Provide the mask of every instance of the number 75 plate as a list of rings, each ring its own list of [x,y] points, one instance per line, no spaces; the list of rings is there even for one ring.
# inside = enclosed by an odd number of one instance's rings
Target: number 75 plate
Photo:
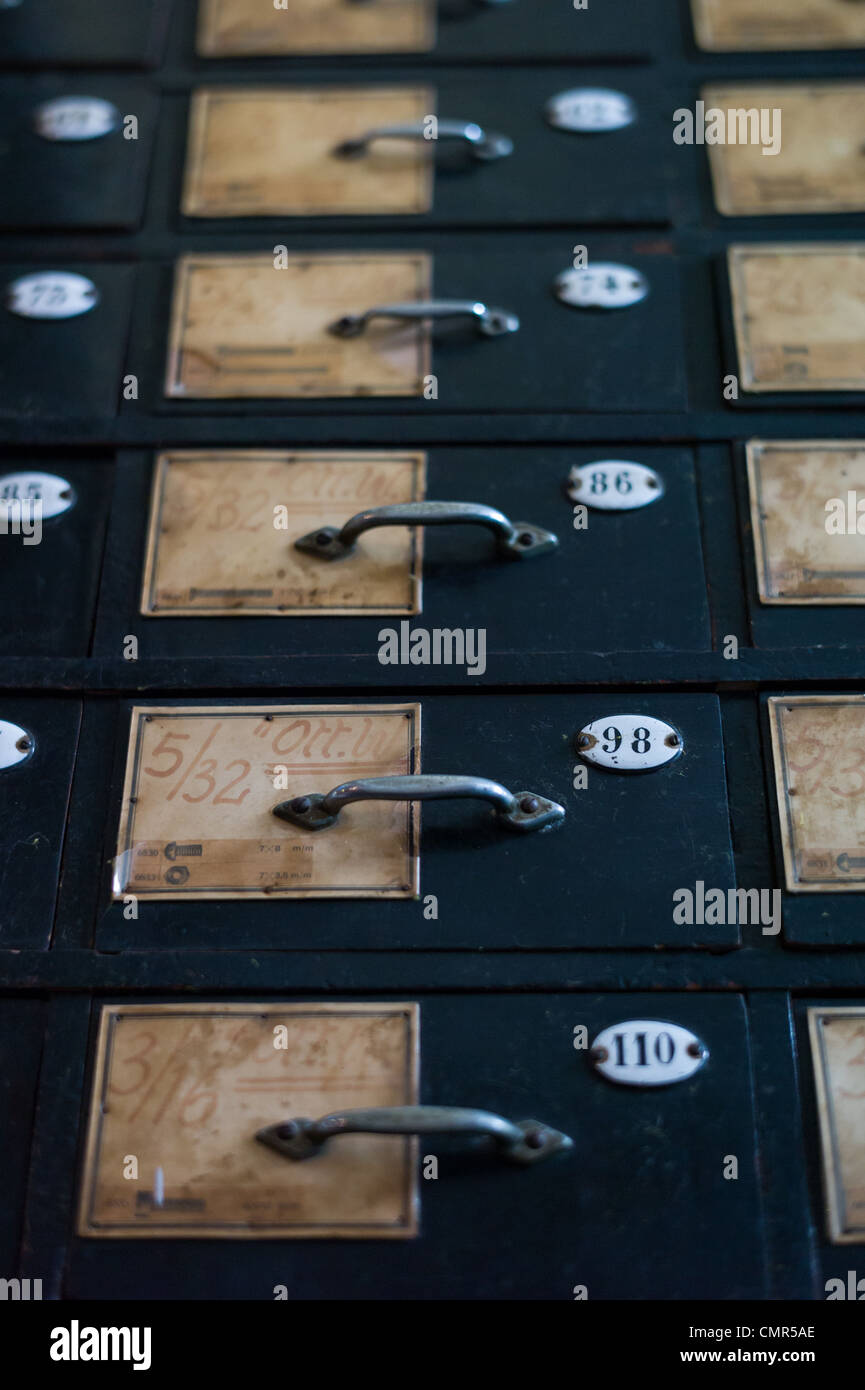
[[[273,815],[274,806],[294,795],[325,791],[357,778],[414,774],[420,770],[420,707],[415,704],[137,707],[133,709],[113,884],[114,898],[201,899],[295,897],[413,897],[418,893],[418,803],[360,802],[350,807],[334,827],[316,834],[294,828]]]

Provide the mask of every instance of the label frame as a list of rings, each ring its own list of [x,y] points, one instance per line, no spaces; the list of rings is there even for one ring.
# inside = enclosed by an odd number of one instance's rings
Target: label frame
[[[194,1000],[186,1002],[146,1003],[139,1001],[101,1004],[89,1076],[89,1091],[82,1123],[82,1154],[76,1198],[75,1235],[85,1239],[215,1239],[250,1240],[287,1239],[413,1239],[419,1235],[420,1195],[417,1136],[403,1137],[404,1166],[403,1225],[359,1229],[344,1223],[325,1223],[313,1230],[296,1226],[233,1226],[204,1223],[199,1228],[185,1223],[174,1227],[136,1225],[95,1229],[92,1218],[99,1173],[101,1119],[111,1073],[111,1046],[115,1033],[118,1016],[154,1018],[160,1014],[172,1017],[241,1016],[337,1016],[389,1014],[405,1014],[405,1104],[419,1104],[420,1086],[420,1004],[414,1001],[356,1002],[315,1000],[302,1003],[267,1000],[214,1002]]]

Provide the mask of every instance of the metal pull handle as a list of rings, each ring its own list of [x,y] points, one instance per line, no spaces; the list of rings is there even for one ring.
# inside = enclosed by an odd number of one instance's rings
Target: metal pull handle
[[[494,534],[499,552],[504,557],[522,559],[547,553],[558,547],[558,539],[553,533],[530,523],[512,522],[501,512],[481,504],[428,501],[389,505],[363,511],[350,518],[341,528],[326,526],[306,534],[295,541],[295,549],[328,560],[335,560],[351,554],[360,535],[367,530],[390,526],[473,524],[485,527]]]
[[[562,820],[566,812],[561,805],[531,792],[512,793],[499,783],[483,778],[454,775],[398,775],[359,780],[339,785],[326,794],[314,793],[300,795],[280,803],[273,808],[273,815],[298,828],[314,832],[332,826],[343,808],[350,803],[363,800],[384,801],[432,800],[458,798],[482,799],[490,803],[502,824],[517,831],[534,831]]]
[[[483,1136],[491,1138],[501,1156],[508,1161],[524,1165],[532,1164],[556,1152],[571,1149],[574,1142],[566,1135],[535,1120],[512,1122],[496,1114],[478,1109],[430,1106],[405,1106],[341,1111],[317,1119],[295,1118],[259,1130],[254,1137],[284,1157],[297,1161],[304,1160],[320,1153],[327,1141],[341,1135],[354,1133],[399,1135],[432,1134]]]
[[[329,325],[329,331],[336,336],[346,338],[356,337],[364,333],[372,319],[387,318],[401,320],[436,320],[465,317],[472,320],[481,334],[488,336],[497,336],[518,331],[520,319],[504,310],[491,308],[479,301],[447,300],[436,300],[392,304],[372,307],[364,313],[344,315]]]
[[[513,150],[513,141],[505,135],[485,131],[478,123],[442,119],[437,121],[435,136],[429,136],[425,122],[397,124],[375,128],[359,136],[345,141],[335,147],[332,153],[343,158],[356,158],[366,154],[371,144],[380,140],[405,140],[428,143],[434,143],[442,138],[462,141],[475,159],[482,161],[492,161],[509,156]]]

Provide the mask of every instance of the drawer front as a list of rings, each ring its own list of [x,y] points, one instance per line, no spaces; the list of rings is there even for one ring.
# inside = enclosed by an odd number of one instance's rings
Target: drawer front
[[[462,1142],[425,1134],[419,1141],[420,1224],[417,1238],[384,1241],[209,1239],[205,1250],[196,1239],[73,1237],[63,1292],[66,1297],[201,1297],[286,1298],[416,1297],[585,1299],[657,1297],[759,1297],[765,1290],[763,1235],[746,1011],[740,996],[636,995],[439,996],[419,1001],[420,1103],[475,1106],[509,1118],[531,1115],[573,1138],[573,1148],[547,1156],[538,1168],[507,1164],[482,1140]],[[599,1075],[586,1047],[602,1032],[639,1018],[677,1025],[697,1037],[709,1055],[693,1076],[659,1090],[612,1083]],[[71,1232],[76,1147],[81,1158],[83,1135],[76,1119],[89,1090],[78,1084],[63,1094],[52,1092],[52,1116],[61,1137],[52,1175],[59,1180],[63,1207],[45,1237]],[[155,1120],[137,1180],[149,1185],[163,1120]],[[284,1119],[278,1091],[247,1106],[247,1114]],[[73,1029],[76,1046],[86,1037],[87,1001],[78,1000]],[[321,1165],[337,1162],[334,1143],[309,1162]],[[166,1168],[163,1201],[178,1193]],[[737,1158],[737,1181],[724,1178],[731,1159]],[[660,1243],[675,1256],[658,1264]],[[533,1259],[518,1256],[530,1246]]]
[[[689,449],[603,446],[599,448],[449,448],[334,451],[226,450],[164,450],[160,456],[126,453],[118,464],[94,653],[119,662],[132,635],[139,661],[165,661],[176,673],[192,651],[200,658],[291,657],[294,681],[332,661],[336,678],[349,658],[356,678],[403,684],[420,670],[414,630],[482,633],[483,650],[455,665],[429,663],[424,678],[493,683],[516,676],[542,683],[558,678],[565,652],[574,653],[566,676],[580,677],[579,652],[708,652],[711,641],[694,462]],[[473,503],[550,533],[557,543],[515,561],[502,540],[481,524],[426,525],[422,530],[391,526],[361,532],[350,553],[330,561],[295,544],[323,524],[340,528],[355,514],[412,501]]]
[[[110,950],[191,947],[247,949],[584,948],[735,946],[741,936],[736,914],[710,909],[735,888],[718,701],[716,696],[606,693],[600,695],[430,696],[417,703],[377,699],[323,701],[245,700],[143,702],[133,719],[129,705],[94,701],[88,708],[72,811],[60,939]],[[563,821],[518,836],[479,799],[423,803],[419,839],[406,840],[388,808],[348,807],[331,827],[310,833],[273,816],[273,807],[296,796],[329,791],[354,777],[405,775],[412,765],[419,774],[480,776],[564,807]],[[622,760],[640,761],[631,744],[661,763],[655,770],[633,772],[604,768],[580,753],[580,732],[590,726],[606,731],[599,745],[613,748],[618,727]],[[400,738],[379,754],[373,730],[394,710],[414,723],[414,762],[408,765]],[[640,911],[635,913],[623,874],[640,882]],[[381,854],[386,851],[401,878],[381,879]],[[497,882],[507,886],[506,898],[491,912],[490,891]],[[677,747],[662,748],[663,730]]]

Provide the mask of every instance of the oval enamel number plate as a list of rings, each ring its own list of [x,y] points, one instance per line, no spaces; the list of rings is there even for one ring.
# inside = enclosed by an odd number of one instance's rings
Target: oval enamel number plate
[[[642,1087],[666,1086],[689,1078],[703,1066],[709,1057],[708,1049],[693,1032],[679,1025],[665,1021],[637,1019],[625,1021],[604,1029],[593,1042],[590,1057],[598,1072],[607,1079],[618,1084]]]
[[[31,735],[21,727],[9,721],[0,720],[0,770],[6,769],[24,761],[32,753],[34,746],[34,741]]]
[[[580,133],[602,133],[618,130],[631,124],[636,120],[637,111],[634,102],[625,94],[611,89],[593,88],[576,88],[556,94],[545,105],[545,117],[554,128]]]
[[[103,137],[117,128],[120,122],[120,113],[113,104],[101,98],[81,96],[65,96],[45,102],[35,108],[33,115],[34,128],[42,138],[57,142],[70,142],[87,141]]]
[[[583,267],[573,267],[561,273],[554,282],[555,293],[562,302],[576,308],[595,308],[607,310],[630,307],[645,299],[649,291],[649,285],[646,277],[632,267],[616,263],[595,262]]]
[[[36,503],[40,504],[42,518],[46,520],[62,514],[74,504],[75,498],[74,490],[68,481],[59,476],[41,472],[20,472],[0,475],[0,516],[13,512],[18,508],[33,507]]]
[[[664,493],[662,478],[652,469],[636,462],[620,460],[600,460],[571,468],[568,479],[568,495],[574,500],[596,509],[616,511],[638,509],[658,500]]]
[[[87,278],[74,272],[54,271],[42,271],[23,276],[8,284],[6,295],[6,306],[10,311],[26,318],[41,319],[63,319],[83,314],[91,310],[98,301],[98,292],[93,282]]]
[[[584,759],[599,766],[618,771],[644,771],[658,768],[670,762],[681,754],[683,747],[681,736],[672,726],[661,720],[641,714],[616,714],[602,717],[585,726],[576,737],[576,749]]]

